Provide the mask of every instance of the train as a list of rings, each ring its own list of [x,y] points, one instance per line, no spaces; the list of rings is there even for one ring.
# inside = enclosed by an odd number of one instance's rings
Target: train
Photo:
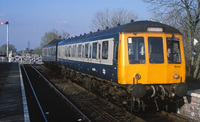
[[[186,93],[188,88],[186,81],[186,68],[184,56],[183,40],[181,32],[177,29],[171,26],[158,22],[145,20],[147,21],[132,21],[129,23],[110,28],[106,28],[105,30],[99,30],[96,32],[92,32],[78,36],[73,37],[63,40],[54,40],[48,44],[42,47],[42,60],[47,66],[53,65],[61,68],[63,73],[66,78],[72,78],[78,80],[87,90],[94,91],[103,97],[117,104],[118,105],[126,108],[132,112],[144,111],[146,107],[154,105],[157,110],[163,108],[163,106],[167,106],[169,102],[177,103]]]

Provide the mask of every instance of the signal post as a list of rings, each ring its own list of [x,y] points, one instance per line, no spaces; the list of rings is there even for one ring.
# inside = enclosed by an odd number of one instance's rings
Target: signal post
[[[8,59],[8,43],[9,45],[8,36],[8,23],[9,25],[8,20],[5,22],[0,22],[0,24],[6,24],[7,26],[7,43],[6,56]]]

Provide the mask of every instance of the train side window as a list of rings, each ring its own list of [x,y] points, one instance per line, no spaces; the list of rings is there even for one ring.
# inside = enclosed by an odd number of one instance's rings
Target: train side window
[[[98,43],[98,57],[100,60],[101,56],[101,43]]]
[[[71,57],[76,57],[76,47],[77,46],[73,45],[73,56]]]
[[[115,60],[118,60],[118,43],[115,43],[114,47],[115,49],[115,53],[114,54]]]
[[[71,46],[69,46],[68,51],[68,57],[72,56],[71,55]]]
[[[71,57],[73,57],[73,46],[71,46]]]
[[[92,46],[92,58],[95,59],[97,58],[97,42],[94,42]]]
[[[82,46],[82,58],[85,58],[84,53],[85,55],[84,43]]]
[[[78,54],[78,58],[81,58],[81,51],[82,45],[80,43],[78,46],[78,52],[77,50]]]
[[[91,44],[89,46],[89,58],[91,58],[92,51]]]
[[[145,59],[145,51],[144,42],[144,38],[142,37],[130,37],[132,38],[128,38],[128,50],[129,60],[129,64],[144,64],[146,62]]]
[[[78,45],[75,45],[75,53],[76,51],[75,56],[76,57],[78,57]]]
[[[86,45],[85,43],[85,58],[88,58],[89,55],[88,54],[89,50],[88,52],[89,46],[88,42]]]
[[[163,48],[163,41],[162,37],[150,37],[148,38],[149,54],[149,62],[152,63],[164,63],[164,59]]]
[[[68,57],[68,47],[66,45],[65,50],[65,56]]]
[[[56,53],[56,48],[53,48],[53,54],[55,57]]]
[[[108,59],[108,41],[103,41],[102,44],[102,59]]]

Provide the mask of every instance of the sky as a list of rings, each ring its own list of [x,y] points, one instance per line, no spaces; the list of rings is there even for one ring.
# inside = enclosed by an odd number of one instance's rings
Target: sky
[[[110,10],[119,8],[123,8],[129,11],[132,11],[137,14],[139,20],[149,20],[153,16],[149,9],[149,5],[143,2],[143,0],[0,0],[0,22],[4,22],[9,21],[9,43],[15,46],[18,51],[23,50],[29,47],[32,49],[37,48],[40,44],[42,35],[43,37],[45,33],[54,29],[61,32],[62,30],[69,33],[71,37],[72,36],[79,35],[85,33],[91,32],[90,26],[91,24],[91,20],[96,12],[106,9],[110,9]],[[0,25],[0,46],[6,44],[7,36],[7,25]]]

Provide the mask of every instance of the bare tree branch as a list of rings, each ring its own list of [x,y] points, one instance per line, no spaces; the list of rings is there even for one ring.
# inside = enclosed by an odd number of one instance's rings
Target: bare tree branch
[[[106,9],[102,11],[99,11],[95,13],[93,19],[91,20],[92,22],[91,26],[90,26],[93,31],[95,31],[99,29],[102,30],[107,28],[105,27],[113,27],[118,25],[119,24],[124,24],[130,22],[132,20],[133,20],[137,19],[137,15],[132,12],[133,11],[128,11],[122,8],[117,8],[119,9],[112,10]]]

